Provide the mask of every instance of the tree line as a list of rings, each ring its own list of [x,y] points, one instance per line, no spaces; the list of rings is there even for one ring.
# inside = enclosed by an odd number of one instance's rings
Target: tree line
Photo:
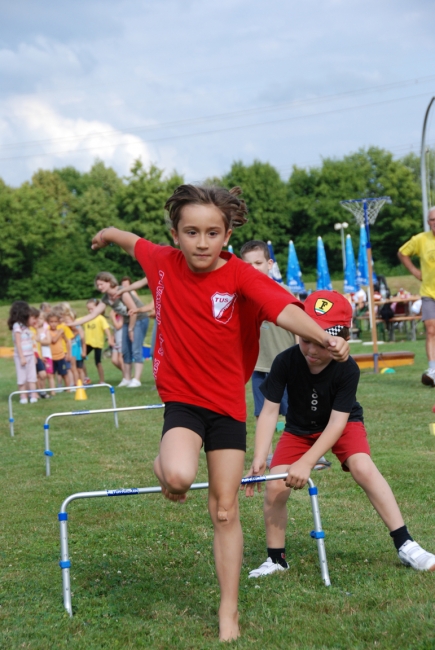
[[[142,275],[138,264],[117,247],[109,247],[96,253],[90,250],[90,238],[101,228],[110,225],[129,230],[156,243],[172,244],[165,221],[164,202],[184,179],[176,172],[169,175],[154,165],[147,168],[138,160],[133,163],[129,176],[123,178],[101,161],[96,161],[89,172],[81,173],[73,167],[37,171],[29,181],[14,189],[0,180],[0,300],[80,299],[93,296],[93,278],[100,270],[109,270],[119,277],[127,275],[137,278]],[[249,209],[249,223],[234,232],[231,242],[236,253],[244,242],[250,239],[272,240],[282,273],[286,270],[289,239],[294,240],[304,278],[312,276],[316,268],[316,240],[319,235],[323,238],[331,275],[342,273],[340,234],[334,230],[334,223],[347,221],[356,253],[359,239],[359,229],[352,216],[340,206],[340,200],[389,195],[393,202],[382,209],[371,232],[375,268],[378,273],[388,274],[398,266],[396,254],[399,245],[423,228],[418,157],[412,154],[398,160],[388,151],[373,147],[336,159],[324,159],[320,166],[305,169],[294,167],[288,179],[284,180],[272,165],[258,161],[250,165],[235,161],[227,175],[207,181],[229,187],[240,185]]]

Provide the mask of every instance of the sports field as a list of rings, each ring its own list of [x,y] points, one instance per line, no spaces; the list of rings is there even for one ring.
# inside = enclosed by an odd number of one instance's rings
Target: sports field
[[[59,557],[59,532],[57,516],[62,501],[70,494],[81,491],[156,485],[151,465],[158,448],[162,411],[119,414],[120,428],[115,430],[112,415],[59,418],[51,421],[52,477],[45,478],[43,423],[48,413],[109,406],[109,393],[104,390],[90,391],[87,402],[75,402],[72,394],[58,394],[55,398],[24,406],[14,401],[15,438],[9,436],[7,397],[16,385],[12,359],[0,359],[0,492],[1,496],[0,519],[0,649],[79,648],[89,650],[104,648],[199,649],[220,647],[217,638],[218,589],[212,557],[212,527],[207,514],[205,491],[193,492],[184,506],[171,504],[157,495],[73,502],[68,509],[74,618],[70,619],[63,609]],[[315,542],[308,536],[313,524],[307,491],[294,495],[289,504],[291,520],[287,540],[290,571],[260,580],[248,580],[248,571],[266,560],[261,495],[249,501],[241,494],[241,513],[245,544],[240,596],[242,638],[231,647],[299,650],[389,648],[424,649],[435,648],[435,573],[423,574],[401,566],[386,530],[361,491],[334,458],[331,470],[311,476],[319,488],[319,500],[332,585],[326,589],[321,582]],[[374,459],[396,493],[411,533],[422,546],[435,553],[435,506],[434,483],[435,438],[429,434],[435,391],[420,385],[420,374],[426,367],[423,340],[384,345],[384,349],[406,349],[416,352],[415,366],[397,368],[395,374],[377,376],[363,372],[358,396],[363,405]],[[145,364],[143,388],[117,390],[118,406],[158,403],[149,362]],[[104,359],[106,382],[119,383],[119,373]],[[250,414],[247,469],[253,449],[253,419]],[[202,455],[198,480],[206,480],[205,459]],[[252,412],[250,390],[247,386],[248,408]],[[96,379],[95,367],[90,362],[91,378]],[[368,351],[355,343],[351,350]]]

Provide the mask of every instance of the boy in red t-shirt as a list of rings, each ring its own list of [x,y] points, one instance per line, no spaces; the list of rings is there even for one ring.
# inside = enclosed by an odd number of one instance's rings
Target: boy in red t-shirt
[[[166,202],[174,242],[180,249],[152,244],[134,234],[111,227],[101,230],[93,239],[92,248],[97,250],[111,243],[117,244],[138,260],[146,274],[154,299],[158,328],[153,367],[157,388],[165,405],[165,418],[159,454],[154,463],[154,469],[166,498],[182,502],[197,473],[201,446],[205,447],[209,478],[209,510],[214,528],[214,554],[221,595],[219,611],[219,637],[225,642],[240,636],[238,620],[238,590],[243,548],[242,532],[239,519],[238,494],[243,471],[246,446],[246,423],[245,384],[252,374],[258,355],[259,329],[262,321],[267,320],[325,346],[339,362],[348,358],[348,343],[326,333],[304,313],[302,305],[284,289],[231,254],[222,252],[222,247],[227,245],[233,228],[245,224],[247,211],[244,201],[238,198],[241,188],[200,187],[182,184]]]

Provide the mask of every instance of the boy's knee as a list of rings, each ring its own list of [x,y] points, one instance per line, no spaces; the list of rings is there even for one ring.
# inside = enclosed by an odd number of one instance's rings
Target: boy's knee
[[[212,504],[210,504],[210,513],[212,520],[219,524],[227,524],[231,523],[234,519],[236,515],[237,511],[237,498],[233,500],[225,498],[221,498]]]
[[[349,469],[353,477],[357,481],[364,480],[364,478],[368,477],[375,467],[374,463],[369,455],[360,453],[350,457],[346,462]]]

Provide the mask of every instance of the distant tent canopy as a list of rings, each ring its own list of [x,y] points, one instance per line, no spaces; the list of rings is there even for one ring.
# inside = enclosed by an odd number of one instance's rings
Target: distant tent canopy
[[[290,240],[289,243],[288,260],[287,273],[287,284],[293,293],[305,293],[305,288],[303,280],[295,247],[293,241]]]
[[[332,290],[332,284],[330,278],[328,266],[323,242],[321,237],[319,236],[317,240],[317,290]]]

